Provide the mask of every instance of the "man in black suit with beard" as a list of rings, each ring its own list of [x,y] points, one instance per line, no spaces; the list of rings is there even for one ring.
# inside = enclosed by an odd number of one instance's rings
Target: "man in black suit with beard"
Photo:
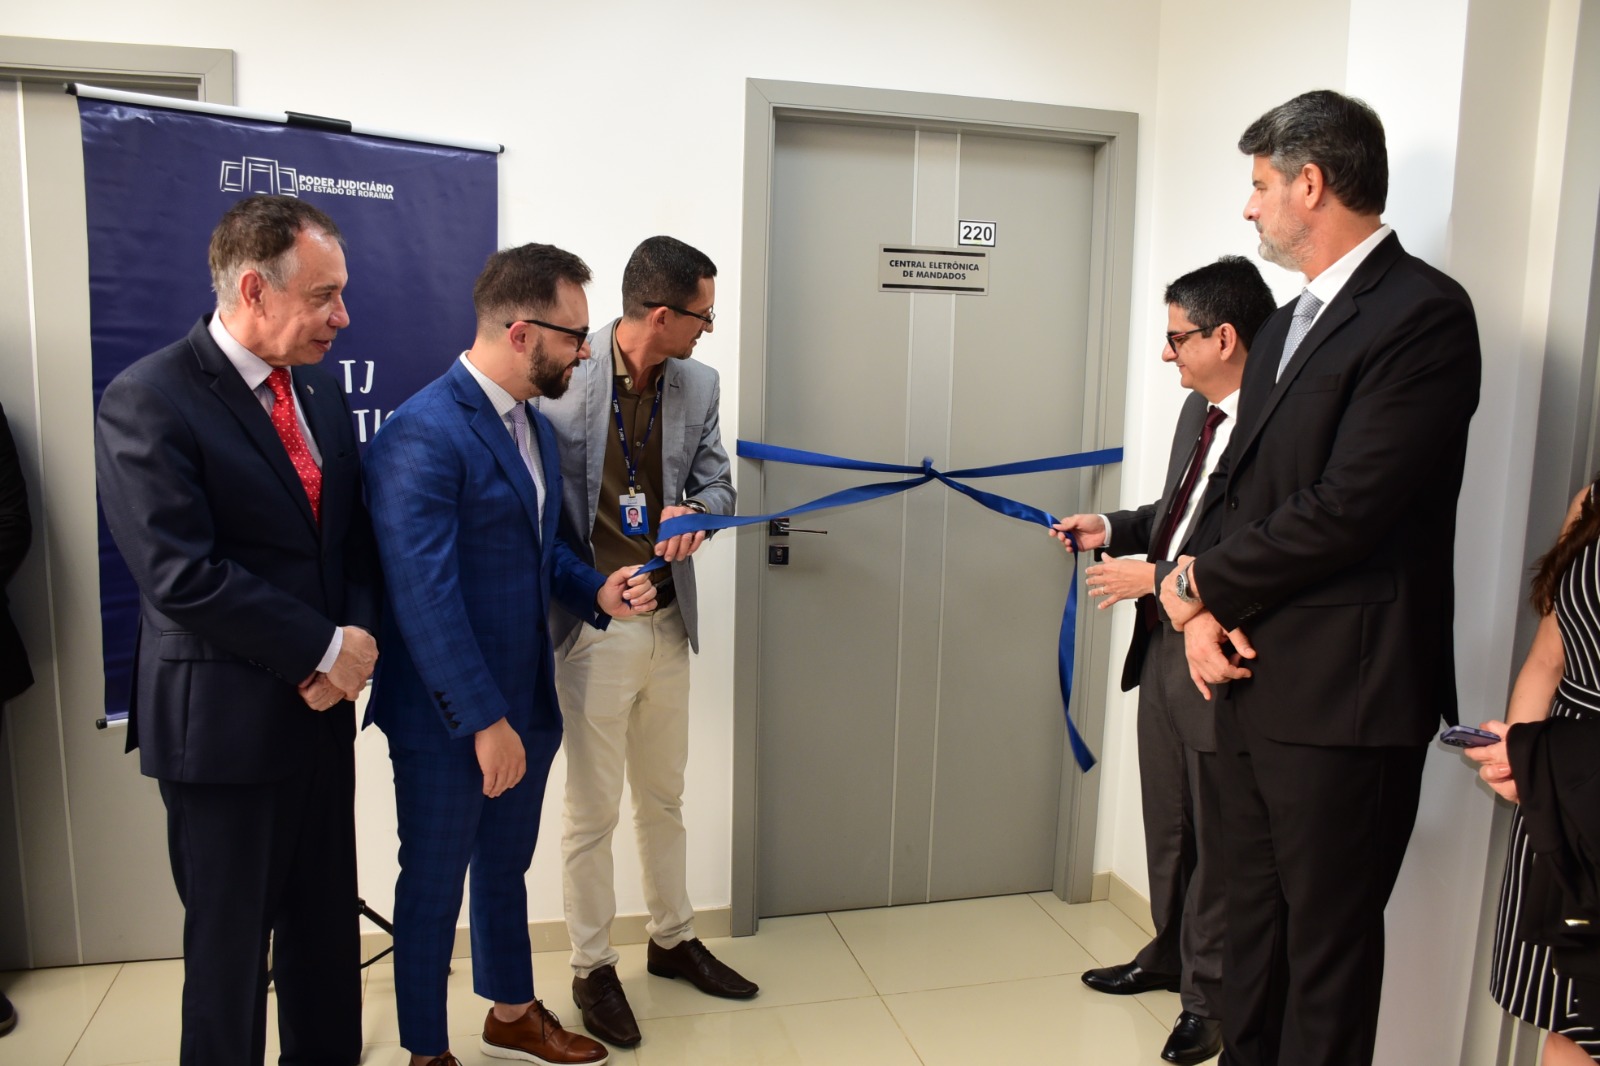
[[[1219,784],[1228,870],[1223,1062],[1229,1066],[1353,1066],[1372,1062],[1383,970],[1385,909],[1416,817],[1425,752],[1441,720],[1455,722],[1457,705],[1453,666],[1453,543],[1470,419],[1477,405],[1481,357],[1471,300],[1455,281],[1405,251],[1382,219],[1389,171],[1382,123],[1367,105],[1334,92],[1317,90],[1270,110],[1245,131],[1238,148],[1253,159],[1253,188],[1244,216],[1257,224],[1264,258],[1307,276],[1306,291],[1262,326],[1243,380],[1239,426],[1208,491],[1206,524],[1216,535],[1162,583],[1162,603],[1183,635],[1196,686],[1225,681],[1217,706]]]

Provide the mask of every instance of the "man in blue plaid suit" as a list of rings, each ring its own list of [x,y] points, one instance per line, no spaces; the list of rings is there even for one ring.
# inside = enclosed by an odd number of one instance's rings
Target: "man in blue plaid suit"
[[[525,403],[531,396],[560,396],[577,362],[587,357],[587,267],[575,254],[533,243],[492,255],[473,289],[478,331],[472,348],[385,421],[366,458],[366,477],[388,592],[381,632],[386,650],[367,716],[387,734],[395,776],[400,868],[395,900],[395,978],[401,1041],[417,1066],[459,1066],[448,1047],[445,984],[466,871],[473,871],[470,922],[475,992],[494,1002],[483,1027],[482,1051],[489,1056],[541,1063],[595,1066],[608,1058],[602,1044],[566,1030],[534,996],[525,883],[538,833],[546,775],[562,735],[546,619],[552,596],[595,626],[652,609],[655,595],[648,577],[621,568],[607,578],[585,563],[556,534],[562,495],[556,440],[546,420]]]

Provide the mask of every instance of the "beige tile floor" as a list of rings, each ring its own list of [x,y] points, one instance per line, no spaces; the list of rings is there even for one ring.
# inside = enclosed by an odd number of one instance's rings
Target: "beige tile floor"
[[[988,1062],[1114,1065],[1160,1063],[1159,1051],[1179,1008],[1177,995],[1157,992],[1127,999],[1094,994],[1078,980],[1084,968],[1127,961],[1146,939],[1138,927],[1109,902],[1066,906],[1048,893],[765,920],[756,936],[710,942],[719,956],[763,985],[759,998],[740,1002],[707,998],[683,983],[647,976],[642,946],[623,947],[619,971],[646,1038],[638,1048],[610,1055],[617,1066],[699,1064],[939,1066]],[[21,1013],[18,1030],[0,1040],[0,1062],[39,1066],[176,1066],[182,962],[155,961],[0,974],[0,985]],[[409,1060],[399,1046],[391,966],[381,963],[367,970],[363,1018],[366,1065],[403,1066]],[[492,1063],[476,1049],[486,1005],[471,992],[470,963],[457,959],[450,982],[449,1025],[463,1066]],[[535,982],[549,1007],[576,1026],[565,952],[534,955]]]

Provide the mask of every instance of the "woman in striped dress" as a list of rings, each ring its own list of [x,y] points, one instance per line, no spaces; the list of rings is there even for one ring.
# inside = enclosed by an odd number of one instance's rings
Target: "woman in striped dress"
[[[1596,503],[1596,483],[1575,497],[1556,545],[1540,560],[1531,598],[1541,617],[1537,634],[1511,694],[1506,721],[1484,724],[1502,737],[1511,725],[1555,716],[1591,719],[1600,727],[1600,512]],[[1522,890],[1533,858],[1519,807],[1514,816],[1498,912],[1491,977],[1491,994],[1506,1012],[1548,1031],[1542,1066],[1584,1066],[1600,1059],[1600,1003],[1579,995],[1577,987],[1553,967],[1549,948],[1526,940],[1518,925]],[[1480,774],[1498,793],[1516,801],[1517,793],[1503,743],[1465,751],[1480,767]]]

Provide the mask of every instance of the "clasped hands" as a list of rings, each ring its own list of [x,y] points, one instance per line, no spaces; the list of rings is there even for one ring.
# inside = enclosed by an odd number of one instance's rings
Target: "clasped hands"
[[[305,703],[314,711],[324,711],[344,700],[356,700],[372,675],[378,656],[375,638],[363,628],[356,626],[344,626],[341,647],[334,663],[326,673],[315,673],[298,686],[298,691]]]
[[[1197,597],[1191,602],[1177,596],[1176,576],[1193,562],[1193,556],[1181,556],[1158,589],[1155,584],[1156,567],[1153,563],[1107,557],[1086,570],[1086,584],[1091,595],[1100,598],[1099,608],[1152,593],[1157,594],[1174,629],[1183,633],[1190,676],[1204,699],[1211,699],[1210,685],[1251,677],[1251,670],[1241,665],[1243,659],[1255,659],[1255,649],[1241,629],[1226,630]],[[1047,531],[1070,550],[1091,550],[1105,546],[1108,532],[1103,518],[1095,514],[1078,514],[1061,519]]]

